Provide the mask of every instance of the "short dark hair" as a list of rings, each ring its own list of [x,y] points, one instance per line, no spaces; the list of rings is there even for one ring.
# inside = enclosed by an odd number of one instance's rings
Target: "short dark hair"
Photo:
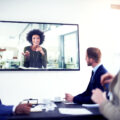
[[[90,48],[87,48],[87,56],[90,58],[94,59],[96,63],[99,63],[101,59],[101,52],[99,48],[92,47],[88,47]]]
[[[40,39],[40,43],[41,45],[44,41],[45,35],[44,37],[44,32],[43,32],[38,29],[34,29],[32,30],[28,33],[26,38],[28,39],[26,40],[32,44],[32,36],[35,35],[39,35]]]

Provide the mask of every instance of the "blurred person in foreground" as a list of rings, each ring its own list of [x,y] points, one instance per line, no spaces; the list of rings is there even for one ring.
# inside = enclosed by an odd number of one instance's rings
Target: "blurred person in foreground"
[[[16,106],[10,105],[6,105],[2,104],[1,99],[0,102],[0,116],[4,116],[15,115],[20,115],[24,114],[22,115],[26,114],[26,115],[30,113],[30,110],[32,106],[32,104],[20,104]]]
[[[92,91],[92,95],[91,99],[96,103],[100,105],[99,107],[100,111],[107,119],[112,120],[119,120],[120,118],[120,70],[116,76],[114,76],[109,73],[106,74],[101,77],[101,84],[103,85],[107,83],[111,83],[109,89],[109,101],[106,97],[104,92],[103,92],[99,89],[98,88]]]
[[[92,47],[88,47],[90,48],[87,48],[86,53],[86,59],[87,65],[92,67],[93,68],[92,73],[87,89],[85,90],[86,91],[78,95],[74,96],[73,96],[70,94],[66,93],[65,96],[65,100],[69,102],[73,102],[79,104],[94,104],[94,103],[91,99],[92,91],[93,89],[98,88],[102,90],[103,91],[104,91],[104,87],[105,87],[107,92],[108,90],[108,85],[107,85],[103,87],[100,82],[100,79],[103,74],[107,73],[107,71],[103,65],[101,63],[101,52],[99,48]],[[83,79],[84,81],[84,78]]]

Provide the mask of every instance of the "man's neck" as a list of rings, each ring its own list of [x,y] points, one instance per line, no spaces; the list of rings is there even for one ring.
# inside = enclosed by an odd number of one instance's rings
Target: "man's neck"
[[[100,64],[101,63],[93,63],[92,65],[92,69],[93,68]]]

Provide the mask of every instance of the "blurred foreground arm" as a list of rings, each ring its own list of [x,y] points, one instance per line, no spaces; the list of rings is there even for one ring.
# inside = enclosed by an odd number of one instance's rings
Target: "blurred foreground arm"
[[[16,107],[15,112],[15,114],[19,115],[20,114],[29,114],[30,112],[30,110],[32,106],[32,104],[20,104]]]
[[[107,73],[101,76],[101,85],[103,86],[108,83],[111,83],[113,81],[114,77],[112,74],[108,73]]]
[[[108,119],[111,120],[119,120],[120,118],[120,101],[119,103],[120,99],[120,70],[119,72],[115,77],[110,74],[106,74],[105,77],[102,78],[101,82],[104,84],[110,82],[111,82],[110,86],[111,96],[112,94],[112,99],[110,100],[104,99],[103,95],[104,96],[103,94],[102,96],[103,92],[102,94],[99,90],[99,92],[95,90],[94,92],[93,90],[93,94],[91,98],[93,101],[101,105],[99,107],[101,113]],[[109,75],[109,79],[107,78]]]
[[[106,93],[101,91],[100,89],[96,88],[96,89],[92,91],[92,95],[91,99],[96,103],[99,104],[103,103],[106,99]]]

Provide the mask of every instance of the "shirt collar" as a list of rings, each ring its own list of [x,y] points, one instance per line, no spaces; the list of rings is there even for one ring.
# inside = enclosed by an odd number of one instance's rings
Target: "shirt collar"
[[[93,68],[93,72],[95,73],[101,64],[99,64]]]

